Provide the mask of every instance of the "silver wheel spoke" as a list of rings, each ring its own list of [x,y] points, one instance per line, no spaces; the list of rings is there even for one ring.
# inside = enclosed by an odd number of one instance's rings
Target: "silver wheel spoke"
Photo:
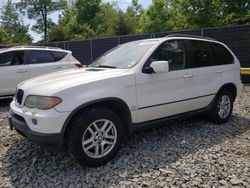
[[[103,157],[104,153],[104,145],[105,144],[101,143],[101,154]]]
[[[225,118],[229,115],[231,108],[231,103],[230,98],[226,95],[224,95],[224,97],[223,95],[219,101],[218,105],[219,111],[218,113],[221,118]]]
[[[117,136],[109,135],[105,135],[105,138],[110,139],[115,139],[116,137]]]
[[[116,143],[117,139],[117,133],[116,126],[110,120],[106,119],[99,119],[90,124],[87,128],[83,135],[82,140],[82,146],[84,151],[89,157],[94,158],[100,158],[108,154],[112,150]]]
[[[112,127],[112,125],[109,125],[106,131],[105,132],[104,130],[105,134],[109,134],[108,133]]]
[[[106,121],[103,125],[101,129],[103,131],[105,131],[106,128],[109,123],[109,121]]]
[[[93,130],[92,131],[91,127],[87,127],[89,128],[87,129],[93,137],[94,133],[95,134]]]
[[[114,143],[106,140],[105,139],[104,144],[110,145],[114,145]]]
[[[94,138],[95,137],[92,137],[87,140],[83,142],[83,145],[86,145],[92,142],[93,142]]]
[[[87,151],[95,146],[95,144],[93,143],[86,148],[85,147],[85,151],[86,149]]]
[[[98,157],[99,153],[99,144],[96,144],[95,149],[95,156]]]
[[[93,123],[94,127],[96,131],[99,131],[99,129],[96,123]]]

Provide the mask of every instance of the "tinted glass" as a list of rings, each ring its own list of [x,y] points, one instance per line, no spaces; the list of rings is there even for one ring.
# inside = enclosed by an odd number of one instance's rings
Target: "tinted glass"
[[[59,61],[64,58],[67,54],[68,53],[63,52],[53,51],[52,53],[55,59],[55,61]]]
[[[159,46],[150,58],[150,60],[151,62],[156,61],[168,61],[169,63],[169,70],[180,70],[185,68],[186,62],[185,49],[184,42],[180,40],[171,40],[173,41],[169,41],[165,42]]]
[[[201,41],[197,41],[193,40],[195,41],[191,41],[191,43],[192,49],[191,47],[192,61],[193,67],[201,67],[212,66],[212,63],[210,54],[210,50],[209,43],[207,42]]]
[[[223,46],[219,44],[213,43],[212,46],[214,61],[214,65],[217,65],[230,64],[234,63],[234,59],[231,53]]]
[[[11,52],[7,52],[0,54],[0,66],[6,66],[15,65],[19,65],[24,64],[24,51],[13,51]]]
[[[32,64],[36,64],[45,63],[54,62],[54,58],[51,52],[49,51],[31,50],[29,53],[29,63]]]

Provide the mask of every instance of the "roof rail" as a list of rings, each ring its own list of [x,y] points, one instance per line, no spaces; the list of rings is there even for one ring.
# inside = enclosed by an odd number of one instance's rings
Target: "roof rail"
[[[21,45],[19,46],[12,46],[15,48],[35,48],[48,49],[60,49],[62,48],[55,47],[43,46],[39,46],[25,45]]]
[[[166,37],[188,37],[192,38],[205,39],[216,41],[218,40],[212,38],[201,36],[194,35],[188,34],[170,34],[165,36]]]

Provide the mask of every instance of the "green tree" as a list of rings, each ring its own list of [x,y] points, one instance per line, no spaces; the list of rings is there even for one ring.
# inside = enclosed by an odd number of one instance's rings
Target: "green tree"
[[[166,31],[172,29],[172,24],[171,24],[173,20],[175,15],[173,13],[172,5],[172,1],[170,0],[153,0],[152,4],[146,12],[141,16],[140,21],[140,31],[143,32],[153,32]]]
[[[16,5],[11,1],[13,0],[8,0],[2,9],[0,19],[1,27],[1,35],[5,37],[5,43],[27,43],[31,42],[31,37],[28,33],[28,26],[24,26],[21,20],[17,11],[16,10]]]
[[[214,27],[220,25],[221,12],[220,11],[220,1],[218,0],[198,0],[200,1],[194,0],[179,0],[175,2],[175,6],[178,7],[181,14],[186,20],[188,24],[189,28],[195,28],[210,27]]]
[[[1,27],[0,28],[0,44],[6,44],[7,42],[7,33],[5,29]]]
[[[98,24],[96,32],[96,36],[106,37],[111,36],[113,36],[117,34],[117,25],[119,21],[118,9],[117,8],[115,5],[108,3],[102,3],[101,5],[100,12],[97,13],[96,21]]]
[[[118,13],[118,20],[115,31],[116,30],[115,34],[118,35],[123,35],[132,34],[136,32],[135,23],[135,22],[132,17],[131,17],[126,13],[122,12],[124,11],[119,10]]]
[[[95,28],[97,23],[95,18],[96,18],[98,12],[100,12],[101,6],[101,0],[76,0],[75,5],[77,15],[76,18],[78,23],[81,24],[88,24],[91,28]]]
[[[126,14],[127,18],[128,16],[127,21],[129,22],[128,24],[130,25],[131,29],[131,33],[135,33],[139,32],[139,22],[141,17],[144,13],[145,11],[142,6],[142,5],[138,3],[138,0],[132,0],[132,5],[127,7]]]
[[[49,30],[53,24],[51,19],[48,18],[48,15],[52,14],[52,13],[63,9],[66,5],[66,0],[21,0],[20,4],[19,2],[18,4],[19,8],[24,12],[22,13],[27,13],[29,19],[35,19],[37,22],[37,24],[33,25],[32,29],[36,32],[41,33],[43,33],[44,39],[46,41],[48,29]]]
[[[221,24],[224,25],[239,24],[243,24],[250,23],[250,1],[248,0],[236,0],[238,1],[232,0],[222,0],[221,3],[220,8],[221,6],[221,11],[223,14],[223,19]]]

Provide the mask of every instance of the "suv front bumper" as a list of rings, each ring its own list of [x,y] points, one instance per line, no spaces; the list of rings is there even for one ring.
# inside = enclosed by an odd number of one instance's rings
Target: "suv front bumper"
[[[13,130],[13,128],[21,135],[28,139],[39,143],[48,147],[49,148],[57,149],[58,150],[63,148],[63,135],[60,133],[47,134],[43,133],[38,133],[31,130],[28,126],[24,118],[16,114],[11,111],[9,111],[8,114],[9,125],[11,130]]]
[[[42,144],[49,148],[49,149],[58,150],[63,148],[64,140],[64,136],[62,130],[61,132],[63,124],[68,114],[58,112],[54,110],[43,111],[35,110],[35,114],[33,109],[21,108],[16,106],[14,101],[12,101],[8,115],[9,125],[12,130],[14,129],[21,135],[32,141]],[[36,119],[38,123],[36,128],[32,123],[32,119]]]

